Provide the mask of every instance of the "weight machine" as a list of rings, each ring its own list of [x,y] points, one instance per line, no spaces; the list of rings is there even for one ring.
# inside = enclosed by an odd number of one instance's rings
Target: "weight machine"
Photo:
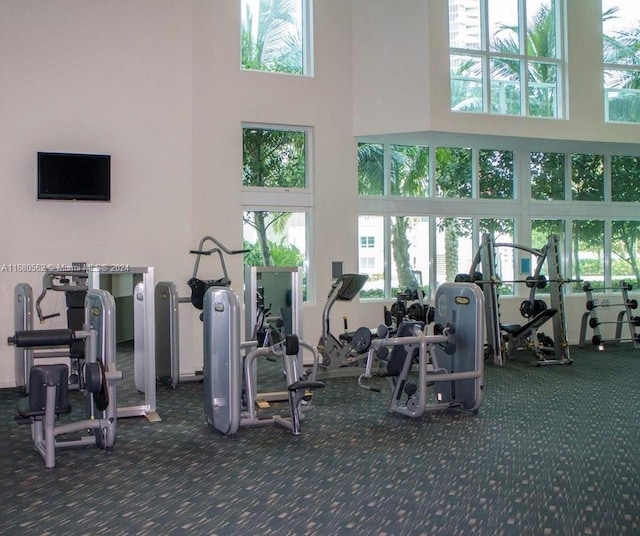
[[[546,244],[539,250],[517,244],[505,243],[496,243],[491,233],[484,233],[479,248],[474,257],[469,274],[459,274],[455,280],[472,281],[481,286],[484,294],[485,319],[487,347],[487,358],[491,357],[494,364],[503,365],[507,358],[513,356],[518,349],[527,347],[534,351],[537,366],[548,365],[566,365],[572,363],[567,339],[562,284],[573,281],[560,276],[561,265],[559,251],[559,239],[557,235],[550,235]],[[521,280],[505,281],[497,276],[495,267],[496,249],[500,247],[507,247],[530,254],[537,259],[533,274]],[[520,304],[520,312],[527,321],[524,325],[516,324],[501,324],[500,319],[498,296],[498,287],[505,283],[525,283],[529,291],[529,297]],[[545,288],[549,285],[549,308],[544,300],[536,299],[536,290]],[[552,323],[553,338],[547,337],[537,331],[548,320]],[[548,276],[541,274],[546,262]]]
[[[81,330],[84,322],[84,303],[88,288],[87,280],[88,276],[87,271],[82,266],[78,266],[78,271],[61,271],[47,270],[42,276],[42,291],[35,302],[35,310],[41,324],[49,319],[60,316],[60,313],[45,315],[42,310],[42,303],[49,291],[60,292],[64,295],[67,308],[66,312],[67,328],[76,331]],[[69,358],[71,366],[71,371],[68,378],[69,387],[73,389],[79,389],[83,388],[81,370],[85,357],[85,350],[83,342],[74,340],[54,348],[50,346],[46,349],[20,346],[16,345],[14,352],[16,385],[19,391],[28,394],[30,387],[29,374],[37,358]],[[32,287],[27,283],[18,283],[14,289],[14,328],[16,332],[34,330],[34,308]]]
[[[47,468],[55,467],[56,449],[94,445],[106,451],[112,451],[116,438],[117,407],[116,400],[116,382],[122,379],[122,372],[116,369],[115,332],[115,301],[107,291],[96,289],[87,292],[83,310],[85,315],[82,330],[74,331],[70,329],[18,330],[6,341],[17,348],[37,348],[69,345],[79,342],[85,345],[85,363],[82,371],[86,402],[86,420],[55,425],[59,415],[70,413],[72,408],[67,398],[68,386],[68,366],[64,364],[33,365],[29,373],[29,394],[18,402],[16,420],[20,423],[30,424],[34,450],[41,455]],[[89,434],[75,437],[83,431]],[[74,434],[73,438],[65,438],[69,434]]]
[[[156,284],[154,292],[155,298],[155,349],[156,353],[155,358],[156,377],[159,382],[175,389],[180,381],[202,381],[202,373],[196,372],[194,376],[181,375],[180,366],[179,303],[190,303],[197,309],[202,311],[204,306],[204,296],[207,289],[216,286],[229,287],[231,283],[223,254],[233,255],[245,253],[247,250],[229,250],[212,236],[207,235],[201,238],[198,248],[189,252],[196,256],[192,275],[187,283],[190,289],[190,297],[180,297],[175,283],[168,281],[161,281]],[[198,273],[201,256],[210,256],[218,255],[223,274],[222,278],[207,280],[199,278]],[[204,249],[208,242],[212,243],[213,247]],[[203,320],[203,313],[200,313],[200,319]]]
[[[410,320],[401,322],[393,338],[381,336],[373,341],[367,355],[366,370],[358,379],[359,386],[372,390],[379,390],[363,382],[373,377],[372,370],[374,361],[387,364],[376,375],[387,378],[391,394],[388,412],[416,418],[427,412],[441,410],[459,410],[476,414],[482,402],[484,367],[484,300],[483,293],[477,285],[466,282],[441,284],[436,292],[434,316],[434,335],[426,335],[425,323]]]
[[[315,380],[320,355],[316,349],[292,334],[286,335],[285,340],[271,346],[259,346],[257,341],[240,342],[240,303],[237,295],[227,283],[226,270],[223,263],[224,278],[209,286],[204,292],[203,305],[204,357],[203,377],[204,383],[204,406],[207,423],[213,428],[224,435],[235,435],[240,427],[274,423],[286,427],[296,435],[300,434],[305,410],[310,409],[313,390],[324,387],[323,383]],[[257,372],[256,362],[259,357],[269,357],[280,356],[286,382],[290,417],[273,416],[262,419],[257,412]],[[310,380],[302,367],[301,348],[313,353],[313,366]],[[231,252],[222,246],[223,252]],[[243,352],[248,350],[247,354],[243,358]]]

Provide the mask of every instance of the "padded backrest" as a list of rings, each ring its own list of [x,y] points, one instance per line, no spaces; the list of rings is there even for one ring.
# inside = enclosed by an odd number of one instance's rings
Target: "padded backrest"
[[[406,348],[402,345],[395,345],[393,349],[387,365],[387,372],[389,375],[396,376],[400,374],[408,357]],[[419,322],[409,321],[403,321],[398,327],[395,337],[410,337],[414,335],[414,329],[416,325],[423,326],[423,324]]]
[[[29,404],[32,411],[44,411],[46,406],[46,398],[47,386],[57,386],[56,407],[56,413],[67,404],[68,382],[68,366],[65,364],[49,364],[47,365],[36,365],[31,368],[29,383]]]
[[[67,309],[67,324],[69,329],[75,332],[83,330],[85,319],[85,313],[84,304],[86,295],[86,291],[67,291],[65,294]],[[83,359],[85,356],[85,342],[83,339],[74,341],[70,345],[70,358]]]
[[[194,307],[200,310],[204,309],[203,308],[204,296],[207,289],[213,286],[229,286],[229,282],[224,279],[212,280],[203,280],[196,278],[190,278],[187,283],[191,290],[191,302]]]

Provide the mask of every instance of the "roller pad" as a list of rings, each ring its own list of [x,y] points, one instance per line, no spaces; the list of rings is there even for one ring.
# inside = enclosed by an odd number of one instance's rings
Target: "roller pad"
[[[74,339],[72,330],[68,329],[51,329],[47,330],[23,330],[15,332],[14,336],[8,339],[9,344],[13,344],[18,347],[29,347],[58,346],[69,345]]]

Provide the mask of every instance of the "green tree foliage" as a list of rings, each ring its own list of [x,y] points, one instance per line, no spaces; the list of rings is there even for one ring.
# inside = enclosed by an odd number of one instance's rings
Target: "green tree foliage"
[[[461,148],[437,147],[436,152],[435,185],[437,195],[442,197],[465,198],[471,198],[472,190],[472,149]]]
[[[565,168],[565,155],[562,153],[545,153],[537,152],[530,155],[531,182],[531,198],[537,200],[564,200]]]
[[[358,182],[360,195],[384,195],[384,146],[379,144],[362,143],[358,145]]]
[[[479,154],[479,190],[481,198],[496,199],[513,199],[513,185],[514,181],[513,158],[513,152],[501,150],[481,150]]]
[[[296,246],[286,244],[281,240],[279,243],[269,241],[269,248],[272,258],[272,266],[302,266],[304,262],[304,256]],[[258,243],[251,243],[245,240],[244,243],[244,248],[250,251],[244,255],[244,262],[245,266],[266,266],[263,255],[262,246]]]
[[[604,157],[601,155],[583,154],[572,154],[571,161],[572,161],[571,176],[572,199],[578,201],[602,201],[604,198],[603,194],[604,186]]]
[[[243,186],[255,187],[301,188],[305,186],[306,177],[305,172],[306,165],[305,150],[305,133],[301,131],[259,128],[244,128],[243,133]]]
[[[617,202],[636,202],[640,201],[640,157],[628,156],[611,156],[611,193],[612,201]]]

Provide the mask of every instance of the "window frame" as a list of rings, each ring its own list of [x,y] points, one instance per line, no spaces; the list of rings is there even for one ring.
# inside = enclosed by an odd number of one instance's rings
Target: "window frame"
[[[471,48],[453,47],[449,44],[449,62],[453,56],[458,56],[479,59],[481,66],[482,104],[482,110],[456,110],[454,104],[450,102],[451,111],[458,113],[480,113],[494,115],[520,117],[533,117],[541,119],[564,119],[567,115],[565,99],[566,75],[566,41],[564,20],[566,11],[565,0],[550,0],[555,6],[556,58],[531,55],[528,49],[526,37],[527,27],[527,0],[517,0],[518,6],[518,16],[519,54],[513,54],[491,50],[489,34],[488,0],[478,0],[479,6],[480,48],[476,49]],[[520,65],[519,70],[520,113],[515,114],[493,111],[492,94],[491,61],[497,58],[518,61]],[[531,114],[529,92],[531,84],[529,80],[529,66],[535,63],[553,64],[556,68],[555,95],[555,111],[553,116],[535,115]],[[450,89],[454,80],[449,66]],[[452,24],[451,10],[447,21]],[[456,6],[449,1],[449,9]]]
[[[242,122],[241,127],[240,143],[242,147],[243,133],[245,128],[255,128],[301,132],[305,132],[305,188],[297,188],[248,186],[242,185],[242,213],[250,211],[281,212],[305,213],[305,236],[306,256],[303,265],[303,269],[306,275],[306,286],[307,290],[304,303],[308,303],[314,301],[315,275],[310,261],[313,257],[314,197],[313,181],[314,157],[314,130],[312,126],[290,125],[268,123]],[[244,167],[244,150],[242,150],[242,161]]]

